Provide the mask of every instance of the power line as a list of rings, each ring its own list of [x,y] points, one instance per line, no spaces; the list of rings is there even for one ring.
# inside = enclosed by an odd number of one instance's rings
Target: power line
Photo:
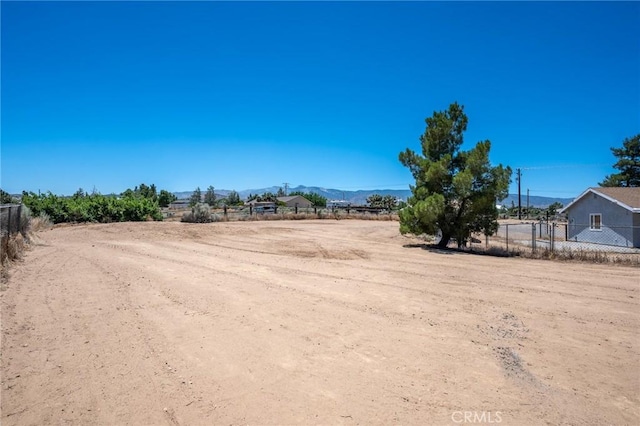
[[[518,168],[521,170],[539,170],[550,169],[565,168],[588,167],[597,167],[608,166],[611,164],[599,163],[593,163],[591,164],[567,164],[563,165],[543,166],[521,167]]]
[[[415,182],[413,183],[390,184],[365,185],[351,186],[340,186],[340,189],[391,189],[391,187],[404,187],[408,188],[411,185],[415,184]]]

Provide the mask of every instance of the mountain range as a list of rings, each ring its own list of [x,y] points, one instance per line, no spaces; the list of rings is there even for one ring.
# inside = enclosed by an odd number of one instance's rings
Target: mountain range
[[[368,197],[374,194],[384,195],[391,195],[404,201],[412,194],[409,189],[400,190],[392,189],[356,190],[352,191],[300,185],[300,186],[289,188],[288,193],[301,191],[306,193],[310,192],[318,194],[330,200],[345,200],[357,205],[365,205]],[[565,206],[571,202],[574,198],[563,198],[536,196],[529,196],[529,205],[533,207],[545,208],[554,203],[558,202]],[[237,191],[241,199],[245,199],[251,194],[262,194],[266,192],[277,193],[281,186],[270,187]],[[516,206],[518,205],[518,194],[509,194],[508,197],[498,203],[507,207],[511,207],[512,203]],[[193,191],[184,191],[180,192],[173,192],[179,199],[188,199],[191,195]],[[225,197],[232,191],[230,190],[215,190],[217,197]],[[522,206],[526,208],[526,195],[522,195]]]

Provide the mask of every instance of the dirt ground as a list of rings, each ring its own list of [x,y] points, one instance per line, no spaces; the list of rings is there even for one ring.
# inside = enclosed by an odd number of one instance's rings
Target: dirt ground
[[[138,425],[281,424],[434,424],[495,423],[522,425],[555,424],[640,424],[640,272],[638,268],[481,256],[424,249],[417,240],[398,235],[398,222],[342,220],[205,223],[127,223],[60,227],[39,234],[40,240],[13,269],[0,297],[2,312],[1,373],[1,425],[88,424]]]

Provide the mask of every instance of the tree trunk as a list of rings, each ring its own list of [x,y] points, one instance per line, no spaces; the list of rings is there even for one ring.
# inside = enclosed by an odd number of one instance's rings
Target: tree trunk
[[[448,233],[442,233],[442,236],[440,241],[438,242],[437,247],[442,248],[446,248],[451,238],[451,235]]]

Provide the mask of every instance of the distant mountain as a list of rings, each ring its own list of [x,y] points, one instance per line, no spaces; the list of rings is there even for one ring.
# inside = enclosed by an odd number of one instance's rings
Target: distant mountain
[[[351,191],[335,189],[330,189],[312,186],[310,187],[301,185],[296,187],[292,187],[288,189],[288,193],[297,192],[310,192],[318,194],[330,200],[345,200],[355,204],[365,204],[368,197],[373,194],[388,195],[392,195],[400,199],[405,200],[412,194],[409,190],[394,190],[390,189],[362,190]],[[266,192],[277,193],[281,186],[271,186],[273,187],[257,188],[237,191],[241,199],[245,199],[251,194],[255,194],[259,195]],[[179,199],[188,199],[194,191],[182,191],[172,193]],[[225,197],[232,190],[216,190],[215,192],[218,197]]]
[[[330,200],[345,200],[350,202],[355,205],[361,205],[365,204],[368,197],[374,194],[385,195],[391,195],[406,202],[411,193],[409,189],[400,190],[392,189],[358,190],[352,191],[300,185],[300,186],[289,188],[288,193],[300,191],[301,192],[310,192],[318,194]],[[559,202],[565,206],[571,202],[574,198],[562,198],[535,196],[529,196],[529,205],[533,207],[545,208],[555,202]],[[272,186],[272,187],[249,189],[238,191],[241,199],[245,199],[251,194],[262,194],[266,192],[277,193],[281,186]],[[516,207],[518,204],[518,198],[517,194],[509,194],[509,196],[498,203],[510,208],[512,201]],[[184,191],[180,192],[173,192],[179,199],[188,199],[191,195],[193,191]],[[216,190],[216,195],[220,198],[225,197],[232,190],[226,190]],[[526,208],[526,195],[522,195],[522,206]]]
[[[295,192],[310,192],[318,194],[330,200],[345,200],[355,204],[365,204],[368,197],[373,194],[388,195],[392,195],[405,201],[412,193],[408,190],[377,189],[375,190],[360,190],[352,191],[336,189],[332,189],[312,186],[311,187],[299,185],[301,186],[289,188],[288,193]],[[265,192],[269,192],[276,193],[280,187],[274,187],[239,191],[241,198],[245,198],[250,194],[261,194]]]
[[[529,196],[529,205],[532,207],[545,208],[554,203],[558,202],[565,206],[572,202],[575,198],[561,198],[553,197],[533,196]],[[511,207],[512,204],[517,207],[518,205],[518,194],[509,194],[507,198],[498,203],[507,207]],[[527,207],[527,199],[526,195],[521,195],[521,203],[522,207]]]

